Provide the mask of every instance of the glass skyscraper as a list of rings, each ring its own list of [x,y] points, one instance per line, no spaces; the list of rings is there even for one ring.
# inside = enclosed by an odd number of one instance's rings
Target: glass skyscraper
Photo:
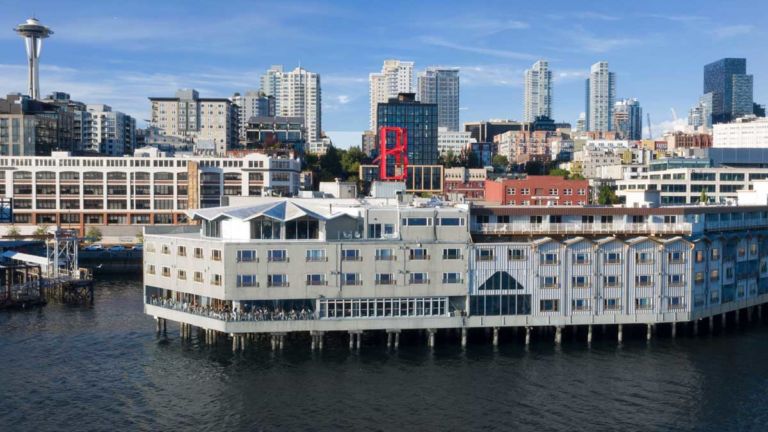
[[[704,83],[703,90],[705,94],[712,92],[712,123],[719,123],[728,122],[736,118],[753,113],[753,89],[752,76],[746,74],[746,58],[724,58],[704,66]]]
[[[414,93],[400,93],[397,98],[392,98],[386,103],[379,103],[377,110],[377,131],[384,126],[402,127],[406,129],[408,148],[407,153],[410,165],[427,165],[436,164],[438,159],[438,104],[416,102]],[[387,137],[393,141],[389,146],[394,146],[394,137]],[[375,153],[378,154],[378,148]]]

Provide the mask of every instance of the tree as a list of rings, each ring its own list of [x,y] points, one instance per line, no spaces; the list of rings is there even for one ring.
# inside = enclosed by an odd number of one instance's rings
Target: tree
[[[611,187],[607,185],[600,186],[598,197],[598,204],[603,205],[611,205],[619,203],[619,199],[615,192]]]
[[[86,232],[85,237],[91,242],[96,242],[101,240],[102,238],[102,232],[97,228],[93,226],[90,226]]]
[[[492,157],[491,163],[492,165],[495,169],[508,169],[506,168],[510,165],[508,159],[505,155],[499,154],[497,154]]]
[[[567,180],[570,176],[570,172],[567,170],[559,168],[552,168],[551,170],[550,168],[548,175],[551,176],[555,176],[562,177]]]
[[[543,175],[545,171],[545,164],[540,161],[536,160],[532,160],[525,164],[525,173],[529,175]]]
[[[461,154],[460,161],[460,165],[469,168],[482,168],[482,162],[475,152],[471,150],[463,150]]]
[[[344,178],[344,171],[342,166],[339,151],[331,144],[325,154],[320,157],[319,164],[319,175],[320,181],[332,181],[336,178]]]
[[[460,165],[459,159],[453,151],[449,150],[445,155],[441,155],[438,159],[438,163],[442,165],[446,168],[450,168],[455,167]]]
[[[36,236],[43,236],[48,234],[48,229],[50,228],[46,225],[41,224],[37,226],[33,233]]]
[[[15,225],[11,225],[7,230],[5,236],[8,237],[13,237],[21,235],[19,230]]]
[[[359,176],[359,168],[361,164],[365,164],[368,160],[367,155],[358,147],[352,147],[346,151],[342,150],[338,153],[341,153],[340,162],[346,177]]]

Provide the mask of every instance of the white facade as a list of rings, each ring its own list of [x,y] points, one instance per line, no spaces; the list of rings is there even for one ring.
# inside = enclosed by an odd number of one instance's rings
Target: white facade
[[[240,141],[243,142],[246,140],[246,133],[248,125],[248,121],[253,117],[274,117],[276,114],[276,102],[274,96],[268,96],[260,91],[249,91],[242,95],[236,94],[232,99],[238,110],[239,127],[238,132]]]
[[[531,68],[526,70],[524,76],[524,122],[533,122],[539,116],[544,116],[552,118],[552,102],[553,98],[552,85],[552,73],[548,66],[548,62],[544,60],[538,60]]]
[[[460,80],[458,68],[430,67],[418,75],[418,100],[422,103],[433,103],[437,105],[438,111],[438,127],[444,127],[451,131],[459,131],[460,121],[459,122],[460,104]]]
[[[738,119],[734,122],[730,123],[721,123],[713,125],[713,147],[728,148],[768,148],[768,118],[746,117]]]
[[[307,133],[307,141],[315,141],[320,139],[322,134],[321,111],[321,92],[320,75],[306,70],[298,66],[293,71],[277,73],[276,76],[279,82],[280,89],[276,99],[276,105],[277,115],[287,117],[303,117]]]
[[[587,80],[586,104],[587,108],[586,113],[586,130],[591,131],[612,131],[612,113],[615,102],[616,92],[616,80],[615,73],[609,71],[608,66],[608,62],[602,61],[592,65],[589,78]]]
[[[136,145],[136,126],[135,119],[128,115],[121,112],[112,111],[111,107],[101,104],[87,104],[87,114],[76,115],[75,122],[80,122],[81,131],[87,131],[83,138],[81,151],[95,152],[111,156],[119,156],[132,152]]]
[[[438,127],[438,151],[441,156],[446,156],[450,152],[457,157],[475,141],[475,139],[471,137],[471,132],[455,131],[451,131],[444,127]]]
[[[379,103],[385,103],[391,98],[395,97],[400,93],[413,93],[414,71],[414,62],[390,59],[384,61],[381,72],[369,74],[370,121],[369,119],[370,130],[375,131],[377,126],[377,107]]]

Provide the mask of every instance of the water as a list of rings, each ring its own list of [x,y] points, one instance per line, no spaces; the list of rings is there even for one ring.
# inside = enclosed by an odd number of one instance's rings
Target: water
[[[322,354],[311,354],[308,341],[289,341],[283,353],[273,354],[264,347],[234,356],[226,345],[213,349],[178,341],[178,326],[170,322],[167,339],[155,336],[153,319],[142,314],[140,281],[109,281],[97,283],[94,308],[51,304],[39,311],[0,312],[0,431],[93,430],[205,430],[228,431],[251,430],[576,430],[768,430],[768,325],[754,325],[722,335],[655,339],[649,346],[641,337],[627,341],[619,348],[614,340],[597,340],[589,350],[583,340],[566,340],[559,350],[548,340],[537,340],[528,352],[519,342],[506,341],[495,351],[488,343],[471,345],[462,353],[457,340],[438,339],[438,347],[431,354],[422,341],[410,340],[396,353],[387,353],[383,344],[367,344],[358,355],[349,352],[345,339],[330,340]]]

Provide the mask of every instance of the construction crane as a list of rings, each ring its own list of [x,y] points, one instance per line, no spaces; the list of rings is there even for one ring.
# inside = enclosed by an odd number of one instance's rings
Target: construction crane
[[[676,123],[678,121],[678,117],[675,109],[674,108],[670,108],[673,118],[674,122]]]
[[[652,129],[651,126],[651,122],[650,113],[647,113],[647,121],[648,125],[649,139],[653,139]]]

